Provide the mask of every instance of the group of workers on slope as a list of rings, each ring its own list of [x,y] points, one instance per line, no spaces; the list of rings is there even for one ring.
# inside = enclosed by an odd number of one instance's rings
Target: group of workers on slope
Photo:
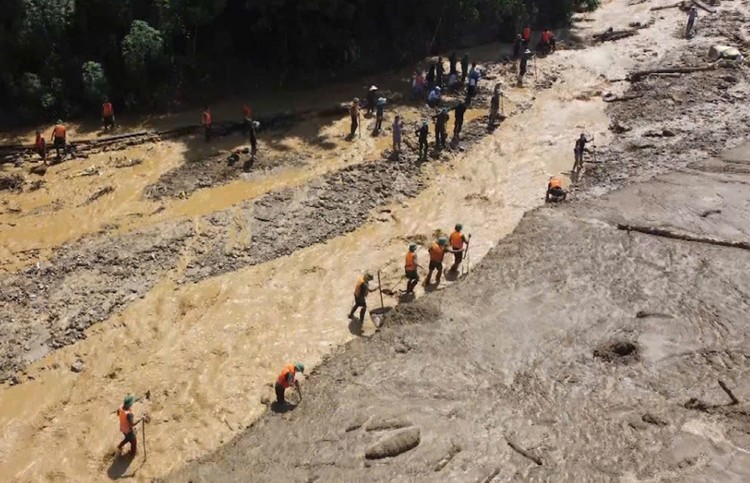
[[[456,224],[454,230],[449,237],[440,237],[432,243],[428,251],[430,258],[427,277],[424,283],[425,287],[431,286],[432,273],[436,271],[435,284],[439,286],[443,272],[443,263],[446,252],[454,255],[453,265],[449,269],[449,273],[457,273],[469,245],[471,236],[467,237],[462,233],[462,224]],[[359,323],[363,325],[367,307],[367,297],[369,293],[382,289],[380,286],[370,287],[373,276],[367,271],[357,280],[354,290],[354,304],[348,316],[351,320],[359,308]],[[404,267],[407,284],[405,294],[413,294],[420,280],[419,269],[424,269],[417,261],[417,243],[411,243],[406,254]]]
[[[530,26],[526,25],[520,34],[517,34],[513,44],[513,50],[512,59],[514,62],[519,61],[518,75],[517,82],[521,86],[528,69],[528,63],[535,55],[530,48],[532,35],[532,31]],[[540,39],[536,46],[535,51],[544,55],[548,55],[555,52],[556,48],[556,39],[554,34],[549,28],[545,28],[540,35]]]

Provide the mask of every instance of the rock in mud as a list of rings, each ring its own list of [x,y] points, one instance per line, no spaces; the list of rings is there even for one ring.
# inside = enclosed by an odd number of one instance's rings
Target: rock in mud
[[[78,359],[71,366],[71,371],[75,373],[80,373],[84,371],[85,369],[85,365],[82,360]]]
[[[418,446],[421,441],[421,432],[419,428],[415,427],[400,431],[385,437],[376,443],[367,448],[365,455],[365,459],[379,459],[393,457],[406,452]]]

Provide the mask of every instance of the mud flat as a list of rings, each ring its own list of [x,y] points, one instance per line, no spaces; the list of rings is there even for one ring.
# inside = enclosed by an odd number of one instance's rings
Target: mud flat
[[[284,412],[271,411],[225,447],[170,476],[167,481],[379,481],[399,479],[434,481],[542,480],[546,481],[653,480],[745,481],[750,473],[750,325],[750,250],[750,155],[746,69],[721,68],[672,78],[647,78],[619,91],[635,99],[613,104],[609,111],[616,138],[581,175],[576,202],[529,212],[512,234],[494,248],[470,277],[440,294],[398,307],[384,319],[382,331],[339,348],[309,375],[301,404]],[[747,6],[725,1],[716,17],[704,17],[700,35],[655,61],[643,61],[639,68],[705,59],[710,44],[729,42],[721,33],[748,17]]]

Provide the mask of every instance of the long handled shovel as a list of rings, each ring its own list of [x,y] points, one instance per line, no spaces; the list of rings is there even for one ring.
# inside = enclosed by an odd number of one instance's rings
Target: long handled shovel
[[[469,252],[471,244],[469,243],[466,249],[467,269],[467,276],[470,272],[470,263]],[[471,238],[471,234],[469,234],[468,241],[470,242]]]
[[[144,462],[147,458],[147,454],[146,437],[145,424],[146,422],[144,418],[141,422],[142,422],[142,434],[144,453]]]

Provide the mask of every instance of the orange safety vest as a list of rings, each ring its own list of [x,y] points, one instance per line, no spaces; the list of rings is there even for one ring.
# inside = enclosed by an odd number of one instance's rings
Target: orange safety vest
[[[560,179],[556,178],[551,178],[549,182],[549,187],[550,189],[555,188],[562,188],[562,183]]]
[[[431,261],[436,262],[442,262],[444,259],[444,255],[445,253],[443,248],[436,241],[429,250],[430,256]]]
[[[408,271],[416,271],[417,269],[416,254],[417,253],[409,251],[406,255],[405,260],[405,270]]]
[[[113,107],[111,103],[107,102],[103,104],[102,111],[102,116],[104,117],[108,117],[113,116]]]
[[[133,426],[131,424],[128,420],[128,415],[132,415],[132,411],[129,409],[125,409],[122,407],[118,409],[118,415],[120,423],[120,429],[123,434],[128,434],[133,430]]]
[[[523,39],[527,41],[530,40],[531,34],[531,29],[528,27],[527,27],[523,29],[523,31],[522,35]]]
[[[46,146],[46,142],[44,138],[40,135],[37,135],[36,138],[35,143],[35,147],[38,149],[42,149]]]
[[[290,385],[288,378],[288,374],[290,373],[294,376],[296,376],[296,367],[292,364],[285,366],[281,372],[277,379],[278,384],[287,389]]]
[[[366,283],[367,283],[364,278],[364,276],[358,280],[358,281],[355,286],[354,295],[357,297],[364,296],[368,295],[366,290],[364,294],[363,292],[363,288]]]
[[[211,124],[211,115],[208,111],[204,111],[202,117],[202,121],[204,126],[210,126]]]
[[[60,138],[65,139],[66,135],[66,128],[62,125],[56,125],[53,130],[53,137],[56,138]]]
[[[461,250],[463,247],[463,235],[458,231],[454,231],[450,236],[450,243],[453,249],[456,250]]]

